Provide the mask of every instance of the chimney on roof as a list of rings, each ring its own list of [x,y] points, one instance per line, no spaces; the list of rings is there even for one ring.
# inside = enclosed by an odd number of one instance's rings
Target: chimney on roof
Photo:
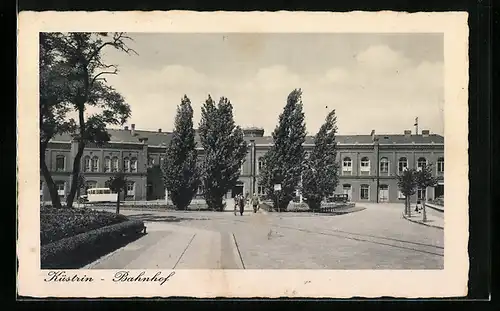
[[[128,130],[129,129],[127,125],[126,127],[125,125],[124,130]]]
[[[411,135],[411,130],[405,130],[404,133],[405,137],[410,137]]]
[[[423,137],[428,137],[430,133],[430,131],[428,130],[422,130],[421,133]]]
[[[135,124],[131,124],[131,135],[134,136],[135,136]]]
[[[371,136],[373,142],[375,138],[375,132],[374,128],[371,132],[370,136]]]
[[[162,131],[162,129],[160,127],[158,130],[158,133],[161,133]]]

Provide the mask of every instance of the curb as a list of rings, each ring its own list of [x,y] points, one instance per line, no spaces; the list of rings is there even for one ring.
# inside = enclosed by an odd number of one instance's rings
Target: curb
[[[444,213],[444,208],[441,208],[436,205],[427,203],[425,203],[426,207],[430,208],[441,213]]]
[[[444,230],[444,228],[440,226],[433,225],[425,223],[421,221],[419,221],[413,220],[409,218],[403,213],[402,215],[404,219],[405,219],[410,222],[422,225],[439,229]]]

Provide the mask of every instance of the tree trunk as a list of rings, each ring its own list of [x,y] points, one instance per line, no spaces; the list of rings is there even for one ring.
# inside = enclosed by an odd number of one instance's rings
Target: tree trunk
[[[427,220],[426,212],[425,201],[422,206],[423,211],[422,209],[423,217],[423,222],[426,222]]]
[[[83,155],[84,147],[84,143],[80,140],[78,144],[78,150],[73,162],[72,177],[70,191],[66,200],[68,208],[72,208],[73,203],[78,185],[78,180],[80,172],[81,160],[81,159]]]
[[[411,217],[411,204],[410,197],[408,197],[408,217]]]
[[[121,191],[118,191],[117,196],[116,214],[119,214],[120,212],[120,197]]]
[[[42,174],[45,180],[51,199],[53,208],[62,208],[58,192],[55,186],[55,184],[49,171],[45,161],[45,152],[47,145],[48,141],[40,144],[40,163]]]
[[[407,196],[405,196],[404,205],[404,214],[407,215],[408,215],[408,206],[407,201],[408,203]]]

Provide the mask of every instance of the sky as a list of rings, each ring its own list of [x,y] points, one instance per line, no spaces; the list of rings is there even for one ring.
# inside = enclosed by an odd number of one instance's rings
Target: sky
[[[273,34],[269,33],[187,34],[131,33],[132,41],[127,44],[138,53],[130,55],[110,49],[104,51],[104,61],[118,65],[119,71],[117,75],[107,77],[107,81],[123,95],[131,107],[132,115],[127,124],[135,124],[137,129],[172,131],[177,106],[186,94],[193,104],[195,128],[199,123],[202,104],[209,94],[217,101],[222,95],[232,102],[235,122],[242,127],[257,126],[265,129],[265,135],[269,135],[274,130],[289,93],[296,88],[301,88],[307,133],[314,136],[330,110],[336,109],[338,134],[369,134],[374,129],[376,133],[393,134],[403,133],[405,129],[414,130],[414,118],[419,117],[419,129],[429,129],[431,133],[444,134],[444,62],[442,34]]]

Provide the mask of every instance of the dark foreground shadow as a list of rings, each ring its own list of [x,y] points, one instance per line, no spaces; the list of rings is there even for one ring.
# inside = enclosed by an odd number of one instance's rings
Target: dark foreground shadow
[[[61,255],[66,258],[59,258],[55,261],[51,260],[50,263],[41,262],[41,269],[80,269],[102,257],[146,235],[148,233],[138,233],[134,234],[123,235],[119,238],[111,240],[102,241],[101,243],[94,243],[91,253],[87,250],[78,249],[72,252]]]
[[[140,220],[144,222],[172,222],[176,223],[184,221],[201,220],[208,220],[207,218],[185,217],[178,217],[174,216],[160,215],[149,213],[143,213],[141,214],[129,215],[128,218],[132,220]]]

